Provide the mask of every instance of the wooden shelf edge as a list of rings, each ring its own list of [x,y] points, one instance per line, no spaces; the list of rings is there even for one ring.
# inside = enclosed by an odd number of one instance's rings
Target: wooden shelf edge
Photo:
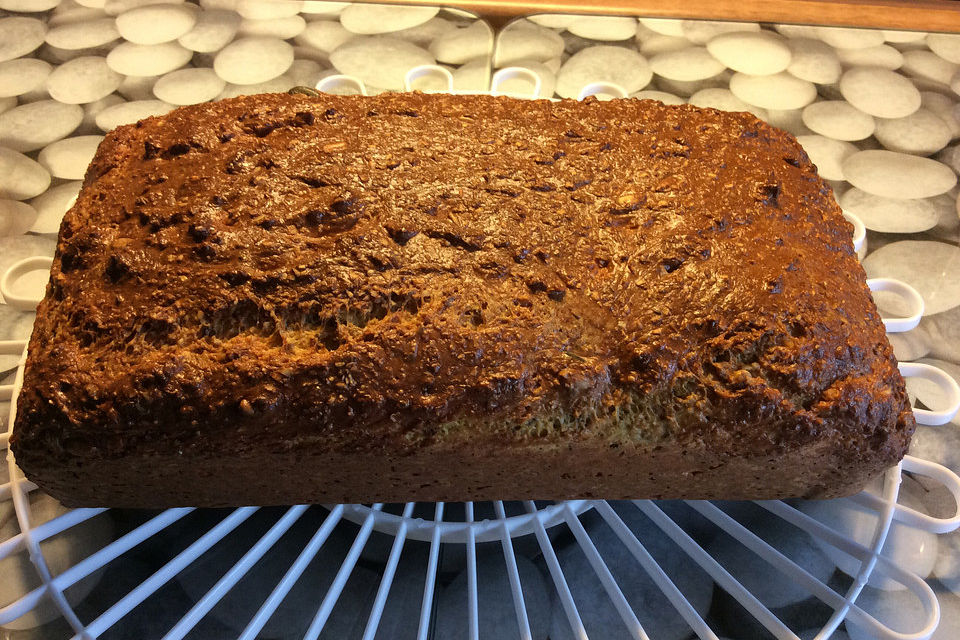
[[[381,3],[437,5],[459,8],[479,14],[497,24],[503,24],[511,18],[539,13],[571,13],[601,15],[630,15],[640,17],[652,17],[788,23],[949,32],[960,32],[960,1],[955,0],[630,0],[455,0],[444,2],[425,0],[374,0]]]

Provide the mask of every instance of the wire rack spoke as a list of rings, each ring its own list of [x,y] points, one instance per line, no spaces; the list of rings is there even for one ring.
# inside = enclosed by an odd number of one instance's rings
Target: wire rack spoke
[[[619,538],[625,544],[647,573],[694,631],[702,638],[709,640],[716,640],[716,636],[713,632],[660,566],[607,502],[598,505],[598,510],[606,522],[612,527]],[[686,533],[650,501],[635,501],[633,504],[649,517],[666,533],[686,551],[686,543],[693,544],[698,549],[703,550]]]
[[[577,517],[568,511],[566,521],[580,546],[618,612],[632,637],[642,640],[650,640],[636,615],[590,537]]]
[[[342,518],[343,505],[338,505],[333,508],[275,587],[255,614],[239,637],[240,640],[254,640],[263,628],[321,548]]]
[[[700,513],[753,552],[787,577],[821,600],[834,607],[842,605],[842,599],[837,593],[821,582],[804,569],[733,518],[714,505],[706,502],[690,501],[691,506]]]
[[[518,568],[509,530],[507,524],[503,501],[495,501],[494,507],[497,518],[501,521],[501,545],[507,570],[521,640],[531,640],[532,638]]]
[[[88,625],[85,631],[95,638],[101,634],[199,557],[257,511],[258,507],[244,507],[237,509],[171,560]]]
[[[0,340],[0,355],[22,355],[27,347],[27,340]]]
[[[108,510],[105,508],[76,508],[32,528],[30,532],[31,537],[36,541],[41,542],[63,532],[72,527],[82,523]]]
[[[16,534],[10,538],[0,543],[0,560],[10,557],[24,548],[26,543],[26,537],[22,532]],[[0,625],[14,618],[4,618],[2,613],[4,609],[0,609]]]
[[[434,508],[434,521],[437,526],[433,529],[426,572],[417,637],[418,640],[426,640],[429,634],[432,609],[439,564],[440,543],[442,530],[439,525],[443,522],[445,502],[437,502]]]
[[[479,640],[479,619],[477,585],[477,564],[475,531],[472,526],[467,528],[467,562],[468,626],[470,640]],[[471,525],[474,521],[474,502],[466,502],[465,507],[465,522]]]
[[[579,640],[584,640],[588,637],[578,610],[561,568],[555,551],[543,524],[537,519],[534,530],[539,546],[542,552],[565,614],[575,637]],[[537,508],[533,501],[525,501],[524,505],[528,513],[535,513]]]
[[[866,585],[877,563],[884,560],[880,555],[888,534],[895,513],[896,501],[902,479],[902,463],[885,474],[883,481],[883,498],[874,505],[879,507],[877,515],[878,520],[869,548],[824,525],[815,519],[787,506],[780,501],[759,502],[758,504],[812,534],[820,537],[837,548],[860,561],[860,570],[839,605],[834,600],[834,591],[830,591],[830,599],[823,601],[835,609],[834,613],[825,625],[824,629],[835,629],[848,614],[852,605]],[[858,498],[869,494],[862,492],[856,496],[846,499],[856,503]]]
[[[0,485],[0,502],[4,502],[12,499],[13,491],[13,482],[8,482]],[[37,486],[33,483],[23,479],[20,484],[20,490],[26,493],[29,493],[37,489]]]
[[[373,607],[369,616],[367,625],[364,632],[363,640],[373,640],[376,634],[387,598],[390,590],[406,539],[407,522],[410,518],[416,503],[410,502],[405,505],[403,512],[404,521],[402,522],[394,540],[375,600]]]
[[[0,560],[24,548],[28,539],[40,543],[107,510],[98,507],[97,509],[74,509],[33,528],[26,527],[18,534],[0,544]]]
[[[104,566],[124,553],[148,539],[192,511],[191,507],[167,510],[107,545],[52,579],[51,587],[61,593],[67,588]],[[39,587],[31,591],[15,602],[0,609],[0,625],[19,617],[35,607],[46,594],[45,587]],[[23,538],[19,535],[3,544]],[[0,558],[5,557],[0,550]]]
[[[934,629],[940,613],[933,592],[921,579],[879,554],[895,512],[900,473],[895,468],[884,482],[883,496],[849,498],[850,503],[883,507],[877,515],[888,526],[877,528],[868,546],[851,539],[782,501],[758,501],[757,505],[790,526],[796,526],[861,561],[859,575],[845,595],[838,594],[711,502],[687,501],[692,509],[749,548],[759,559],[797,583],[834,610],[829,622],[821,628],[821,637],[834,631],[846,618],[883,638],[902,640],[918,639]],[[443,523],[444,504],[435,504],[418,638],[424,640],[430,637],[441,546],[446,524],[458,527],[466,548],[467,596],[467,636],[480,638],[479,615],[480,602],[476,530],[489,532],[492,524],[503,552],[520,638],[532,637],[510,523],[525,527],[524,521],[508,516],[503,501],[491,503],[495,519],[477,521],[475,504],[464,503],[463,521]],[[646,640],[648,635],[580,518],[585,507],[577,502],[558,503],[546,518],[547,509],[529,501],[522,503],[530,522],[567,620],[578,639],[588,637],[545,523],[566,523],[632,638]],[[673,541],[777,638],[794,640],[797,636],[676,523],[654,501],[628,502],[647,516],[659,530]],[[250,506],[232,513],[86,627],[81,626],[75,638],[96,637],[159,589],[162,585],[241,524],[257,509]],[[853,604],[872,572],[891,577],[913,591],[924,606],[924,619],[918,631],[895,632]],[[182,639],[251,569],[308,508],[302,505],[289,508],[272,526],[169,631],[164,639]],[[718,640],[715,634],[613,507],[603,500],[589,503],[607,524],[700,638]],[[59,593],[191,511],[174,508],[159,515],[54,578],[49,582]],[[345,506],[335,506],[240,636],[255,638],[341,520]],[[318,638],[353,572],[384,505],[375,503],[368,510],[354,540],[304,637]],[[364,628],[364,640],[376,637],[405,546],[409,524],[425,525],[423,520],[414,517],[415,503],[404,504],[376,595]],[[35,541],[47,539],[102,513],[103,509],[78,509],[31,529]],[[0,620],[13,619],[32,608],[46,593],[42,587],[0,610]],[[0,543],[0,558],[25,547],[24,535]]]
[[[221,578],[164,637],[164,640],[178,640],[184,637],[247,573],[303,514],[307,509],[308,505],[297,505],[289,509]]]
[[[63,614],[64,618],[76,634],[81,635],[85,633],[84,627],[62,592],[54,587],[54,576],[40,547],[40,541],[33,536],[30,521],[31,513],[29,495],[24,489],[25,480],[23,475],[15,464],[12,452],[8,451],[7,459],[11,488],[11,495],[18,524],[23,536],[24,546],[34,567],[44,586],[44,593],[49,596]],[[11,425],[15,412],[15,404],[11,414]],[[22,368],[18,372],[18,379],[22,374]]]
[[[335,578],[321,604],[305,635],[303,640],[317,640],[347,582],[351,575],[362,550],[366,543],[373,529],[375,516],[383,507],[383,503],[376,503],[372,507],[343,562]]]
[[[690,558],[710,575],[717,584],[737,600],[753,616],[780,640],[796,640],[796,637],[785,624],[781,621],[747,589],[737,580],[705,550],[659,509],[654,507],[647,501],[637,501],[637,505],[661,530],[669,531],[672,539],[680,545]],[[704,628],[697,631],[701,638],[715,639],[717,635],[704,624]]]

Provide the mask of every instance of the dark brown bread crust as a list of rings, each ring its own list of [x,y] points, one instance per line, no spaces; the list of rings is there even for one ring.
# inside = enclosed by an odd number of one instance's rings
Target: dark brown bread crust
[[[390,94],[373,98],[266,95],[187,107],[108,133],[87,173],[80,196],[63,223],[47,296],[38,310],[11,447],[26,475],[66,504],[136,506],[263,504],[328,501],[377,501],[602,497],[739,498],[828,497],[849,493],[904,455],[914,424],[901,377],[833,195],[794,138],[750,116],[646,101],[523,102],[505,98]]]

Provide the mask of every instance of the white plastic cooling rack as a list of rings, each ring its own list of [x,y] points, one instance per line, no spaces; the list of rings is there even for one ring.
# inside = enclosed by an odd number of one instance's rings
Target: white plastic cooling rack
[[[424,577],[416,639],[436,638],[435,617],[442,548],[453,546],[465,553],[467,602],[465,625],[469,639],[480,639],[480,581],[478,577],[478,544],[500,542],[520,638],[531,639],[531,604],[526,601],[517,556],[522,537],[535,539],[535,552],[543,558],[558,603],[575,638],[588,637],[581,612],[554,543],[556,533],[565,532],[580,547],[631,638],[648,640],[643,624],[650,612],[634,608],[596,543],[597,519],[610,529],[642,571],[646,573],[697,637],[712,640],[719,638],[682,589],[624,518],[624,509],[636,509],[647,518],[670,543],[670,553],[686,556],[778,640],[797,640],[798,636],[755,594],[728,571],[678,523],[675,512],[652,500],[624,503],[579,500],[553,503],[501,503],[329,505],[327,514],[303,545],[292,550],[293,558],[276,581],[263,585],[263,603],[244,612],[242,639],[257,638],[343,521],[359,526],[351,544],[334,559],[340,566],[326,593],[317,594],[316,609],[303,638],[310,640],[320,637],[375,531],[392,539],[361,637],[374,640],[390,599],[400,597],[393,588],[407,542],[430,543],[423,565],[415,568]],[[778,527],[795,527],[860,562],[853,583],[841,591],[813,576],[723,509],[710,502],[686,501],[687,507],[746,547],[762,562],[833,610],[815,638],[826,640],[845,619],[870,631],[875,637],[896,640],[917,640],[931,636],[940,619],[937,597],[923,579],[880,554],[894,520],[938,535],[960,528],[960,507],[947,519],[924,514],[897,502],[904,472],[924,477],[945,487],[960,506],[960,479],[941,465],[909,456],[884,475],[881,490],[844,499],[876,516],[876,524],[866,545],[804,513],[795,502],[767,501],[755,502]],[[183,519],[194,509],[181,508],[162,511],[54,576],[40,543],[100,515],[106,509],[75,509],[37,525],[28,494],[37,487],[23,477],[8,450],[9,481],[0,487],[0,502],[12,500],[21,532],[0,543],[0,560],[26,552],[42,584],[0,607],[0,626],[31,612],[49,597],[78,638],[96,638],[111,629],[158,590],[218,545],[259,510],[255,507],[236,508],[92,620],[82,620],[63,592]],[[309,509],[299,504],[284,511],[170,629],[156,629],[166,639],[185,638],[237,584],[257,566]],[[909,631],[892,630],[856,605],[857,598],[874,572],[910,591],[922,606],[922,613]],[[901,363],[904,377],[921,377],[940,386],[949,407],[913,410],[920,425],[948,424],[960,407],[960,387],[943,371],[920,363]],[[920,294],[902,282],[878,278],[869,282],[872,290],[892,291],[906,302],[909,312],[905,317],[883,319],[889,332],[907,331],[917,325],[924,309]],[[38,300],[11,295],[15,279],[32,270],[49,268],[49,258],[30,258],[13,265],[0,279],[0,289],[8,304],[31,310]],[[1,437],[5,447],[13,424],[27,342],[0,342],[0,354],[21,356],[15,383],[0,387],[0,400],[13,399],[8,432]],[[353,77],[337,76],[325,79],[318,89],[364,93],[363,85]],[[437,66],[412,69],[406,85],[416,87],[425,77],[449,81],[449,72]],[[504,69],[493,76],[493,94],[507,78],[522,76],[540,82],[525,69]],[[581,96],[599,94],[620,95],[624,92],[609,84],[585,86]],[[855,245],[859,252],[864,240],[863,225],[849,215],[855,227]]]

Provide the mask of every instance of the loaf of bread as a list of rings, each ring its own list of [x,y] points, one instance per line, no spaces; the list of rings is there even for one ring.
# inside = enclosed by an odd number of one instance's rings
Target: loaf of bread
[[[38,310],[10,447],[29,478],[67,505],[145,507],[336,502],[598,498],[823,498],[850,494],[903,456],[915,425],[902,380],[833,195],[794,138],[746,114],[636,100],[522,101],[502,97],[407,94],[309,97],[279,93],[190,106],[113,131],[100,145],[76,203],[64,219],[46,296]]]

